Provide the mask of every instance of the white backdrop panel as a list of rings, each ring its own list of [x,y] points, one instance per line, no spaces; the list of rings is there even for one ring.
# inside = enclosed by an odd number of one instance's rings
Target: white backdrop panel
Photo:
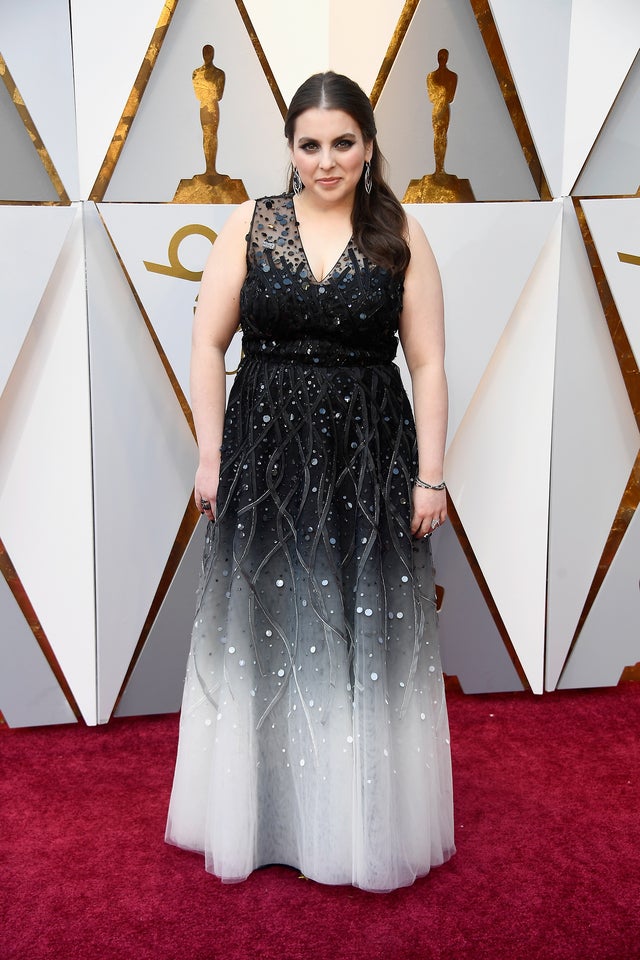
[[[71,199],[79,199],[78,161],[76,142],[75,113],[69,10],[69,0],[49,0],[37,3],[37,11],[33,11],[31,16],[25,16],[25,6],[12,0],[0,0],[0,50],[8,64],[14,80],[23,98],[38,132]]]
[[[613,686],[617,684],[625,667],[640,663],[640,593],[638,579],[638,558],[640,554],[640,510],[636,511],[622,543],[612,562],[601,589],[586,620],[559,684],[560,688]]]
[[[513,691],[522,689],[522,685],[488,607],[451,524],[447,523],[432,536],[437,585],[444,587],[444,599],[439,618],[439,638],[444,672],[448,675],[457,676],[464,693]]]
[[[596,196],[634,194],[640,189],[640,55],[636,55],[636,59],[612,108],[573,191],[576,196]]]
[[[0,661],[2,665],[0,672],[0,710],[9,727],[35,726],[39,725],[76,722],[75,717],[12,593],[4,579],[0,575]]]
[[[101,204],[99,209],[124,265],[137,292],[184,394],[189,399],[189,372],[193,313],[200,282],[150,270],[145,266],[145,262],[163,266],[169,263],[168,249],[174,235],[183,227],[204,226],[217,234],[234,208],[226,205],[136,204]],[[201,272],[211,249],[211,240],[202,234],[195,233],[182,239],[177,251],[180,263],[190,271]],[[239,338],[235,339],[227,354],[227,369],[236,369],[240,354]]]
[[[2,146],[0,169],[0,199],[12,201],[56,201],[58,196],[51,180],[46,172],[32,141],[4,83],[0,81],[0,142]]]
[[[81,197],[87,197],[95,181],[143,60],[163,8],[162,0],[113,0],[99,7],[81,0],[70,0],[72,17],[73,63],[75,86],[80,192]]]
[[[76,205],[74,221],[0,403],[0,535],[86,721],[95,723],[95,677],[93,544],[90,413],[87,350],[86,307],[82,210]],[[22,269],[28,276],[32,265],[26,260]]]
[[[572,0],[538,0],[534,3],[515,3],[511,0],[490,0],[490,5],[518,92],[519,97],[553,196],[560,196],[561,190],[566,94]]]
[[[543,686],[548,504],[555,335],[561,232],[561,207],[555,205],[557,216],[549,237],[448,452],[446,460],[447,484],[473,549],[533,691],[541,693]]]
[[[571,200],[566,200],[564,213],[555,380],[550,515],[549,576],[547,623],[546,688],[555,688],[640,444],[640,434],[631,408]]]
[[[308,5],[295,0],[244,0],[246,8],[284,101],[288,104],[297,87],[307,76],[327,69],[331,61],[329,40],[330,36],[329,20],[331,0],[316,0]]]
[[[96,546],[99,722],[108,721],[167,560],[191,492],[196,461],[196,446],[183,414],[94,205],[86,205],[86,218],[94,463]]]
[[[434,251],[441,273],[445,297],[446,365],[450,396],[448,437],[451,442],[535,264],[560,209],[557,203],[514,204],[510,203],[489,204],[425,204],[407,205],[406,209],[416,217],[424,228]]]
[[[181,702],[191,634],[195,612],[198,578],[202,565],[206,520],[202,518],[195,529],[124,692],[115,712],[115,716],[125,716],[172,712],[179,710]]]
[[[634,0],[572,0],[571,33],[567,92],[562,195],[570,194],[580,172],[631,66],[640,46],[640,5]]]
[[[448,67],[458,74],[458,84],[452,105],[445,166],[447,171],[461,178],[469,178],[476,200],[538,199],[538,195],[520,146],[470,4],[467,0],[433,0],[419,5],[378,102],[375,113],[381,149],[390,163],[390,183],[396,193],[403,198],[410,180],[434,171],[432,116],[432,106],[427,96],[426,77],[437,65],[437,52],[442,47],[450,52]]]
[[[0,299],[3,305],[3,320],[0,326],[0,395],[3,390],[50,277],[75,214],[71,208],[0,206],[0,234],[5,240],[0,261]]]
[[[331,69],[352,77],[367,93],[371,92],[404,6],[404,0],[350,0],[349,4],[341,0],[331,0],[330,11],[330,51],[329,62]]]
[[[226,74],[225,88],[219,107],[217,170],[233,179],[242,179],[250,197],[284,190],[288,160],[282,117],[234,0],[191,0],[179,4],[105,197],[108,201],[171,201],[180,181],[205,170],[199,104],[192,85],[192,71],[202,65],[202,47],[208,43],[215,47],[214,63]]]

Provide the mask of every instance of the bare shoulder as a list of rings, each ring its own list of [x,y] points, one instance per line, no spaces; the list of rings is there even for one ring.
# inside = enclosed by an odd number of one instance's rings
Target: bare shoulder
[[[220,237],[227,236],[238,238],[241,234],[243,241],[251,223],[255,207],[255,200],[247,200],[237,206],[235,210],[230,215],[219,234]]]
[[[407,224],[407,239],[412,253],[424,251],[432,252],[431,247],[423,227],[413,214],[406,212]]]
[[[408,276],[427,271],[431,274],[439,272],[434,254],[424,229],[417,219],[407,212],[407,241],[409,245],[411,256],[408,271]]]
[[[238,268],[244,265],[246,250],[246,238],[249,231],[256,201],[250,200],[244,202],[234,209],[220,230],[210,253],[205,270],[206,275],[219,265],[224,271],[232,264],[237,264]]]

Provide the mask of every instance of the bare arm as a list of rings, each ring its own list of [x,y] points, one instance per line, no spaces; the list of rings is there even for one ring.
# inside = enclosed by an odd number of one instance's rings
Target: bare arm
[[[253,201],[247,201],[235,210],[216,239],[203,274],[193,326],[190,381],[191,401],[200,458],[195,480],[194,496],[197,507],[201,510],[201,499],[210,503],[211,507],[204,511],[209,518],[214,517],[220,465],[220,450],[226,401],[226,378],[224,356],[239,323],[239,299],[241,287],[246,275],[246,238],[254,207]]]
[[[418,445],[418,477],[430,484],[439,484],[443,479],[443,468],[448,412],[448,396],[444,362],[444,348],[445,344],[442,288],[438,268],[432,251],[421,227],[412,217],[408,217],[411,260],[406,273],[404,303],[399,329],[401,341],[412,381],[413,403]],[[446,492],[427,490],[415,486],[413,493],[413,509],[411,530],[414,536],[425,536],[431,532],[432,526],[445,521],[447,515]]]

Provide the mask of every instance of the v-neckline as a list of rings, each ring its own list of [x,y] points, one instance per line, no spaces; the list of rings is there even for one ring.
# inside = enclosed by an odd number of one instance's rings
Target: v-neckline
[[[308,272],[309,277],[315,284],[320,285],[325,283],[331,276],[349,248],[352,243],[353,237],[352,232],[349,236],[345,245],[329,270],[324,275],[321,279],[317,278],[311,266],[304,244],[300,230],[300,224],[295,207],[294,201],[292,199],[292,208],[295,227],[300,247]]]

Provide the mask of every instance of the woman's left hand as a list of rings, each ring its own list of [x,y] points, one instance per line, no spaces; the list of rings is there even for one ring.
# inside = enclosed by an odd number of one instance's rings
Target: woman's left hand
[[[430,490],[415,486],[413,490],[411,532],[415,538],[425,538],[447,520],[447,502],[445,490]]]

